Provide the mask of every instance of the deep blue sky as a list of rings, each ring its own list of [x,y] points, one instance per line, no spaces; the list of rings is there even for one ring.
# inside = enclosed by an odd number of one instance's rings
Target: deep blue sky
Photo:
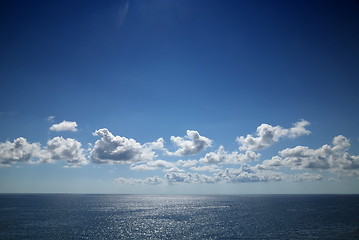
[[[142,144],[164,137],[166,149],[176,150],[169,137],[186,135],[186,130],[194,130],[213,141],[211,146],[198,155],[183,156],[183,159],[198,159],[222,145],[229,151],[238,151],[237,137],[255,133],[258,126],[265,123],[287,129],[302,119],[309,121],[311,134],[293,139],[284,138],[261,152],[261,161],[271,158],[281,150],[301,145],[314,149],[330,143],[335,136],[342,135],[350,140],[350,154],[359,155],[359,94],[359,3],[355,1],[173,1],[161,0],[105,1],[2,1],[0,8],[0,142],[11,141],[21,136],[31,143],[38,142],[44,146],[49,139],[60,136],[76,139],[86,149],[99,138],[91,134],[101,128],[107,128],[115,135],[133,138]],[[163,172],[140,171],[129,170],[129,164],[113,164],[96,165],[88,155],[89,164],[77,169],[70,169],[78,173],[68,173],[69,169],[63,169],[61,163],[32,165],[16,163],[9,168],[0,168],[0,172],[5,178],[0,186],[0,191],[38,191],[34,188],[9,183],[26,177],[30,170],[35,172],[40,186],[45,178],[54,184],[54,192],[61,184],[46,173],[48,167],[61,178],[74,179],[89,171],[92,180],[107,179],[112,186],[113,178],[161,176]],[[78,123],[77,132],[55,132],[49,130],[50,126],[64,120]],[[172,162],[182,159],[159,154],[157,158]],[[249,183],[231,183],[229,193]],[[207,192],[217,192],[218,184],[209,184]],[[160,192],[172,191],[163,189],[180,187],[156,185]],[[77,191],[65,184],[58,191]],[[273,192],[285,192],[286,187],[279,186]],[[105,178],[105,171],[114,171],[113,176]],[[327,191],[331,192],[330,183],[324,179],[321,184],[328,184]],[[345,188],[346,180],[342,180],[340,187],[333,190]],[[101,188],[97,185],[87,191],[94,192]],[[358,179],[352,176],[349,183],[356,184]],[[14,172],[15,166],[20,164],[22,171]],[[46,120],[48,116],[55,116],[51,122]],[[52,186],[40,188],[49,192]],[[359,192],[357,187],[347,192]]]

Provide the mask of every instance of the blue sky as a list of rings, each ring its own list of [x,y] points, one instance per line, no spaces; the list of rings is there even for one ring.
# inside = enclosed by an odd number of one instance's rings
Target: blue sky
[[[359,115],[358,111],[359,47],[359,5],[357,1],[193,1],[142,0],[120,1],[7,1],[1,3],[0,26],[0,192],[78,192],[101,193],[359,193]]]

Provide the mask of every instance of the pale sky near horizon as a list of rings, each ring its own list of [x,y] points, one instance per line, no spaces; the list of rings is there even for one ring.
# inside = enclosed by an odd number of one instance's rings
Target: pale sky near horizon
[[[247,1],[183,0],[53,1],[14,1],[0,2],[0,193],[56,192],[73,193],[137,193],[141,194],[222,193],[236,194],[247,193],[359,193],[359,80],[359,1]]]

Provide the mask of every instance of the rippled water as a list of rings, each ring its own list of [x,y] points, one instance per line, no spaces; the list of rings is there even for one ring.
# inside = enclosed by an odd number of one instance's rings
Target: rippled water
[[[60,194],[24,194],[12,195],[2,194],[0,198],[0,239],[359,239],[359,195],[237,195],[233,196],[225,195],[185,195],[181,196],[167,195],[78,195]]]

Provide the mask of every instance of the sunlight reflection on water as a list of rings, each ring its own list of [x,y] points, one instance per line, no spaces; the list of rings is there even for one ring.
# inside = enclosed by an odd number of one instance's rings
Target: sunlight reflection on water
[[[164,195],[151,196],[146,195],[54,195],[2,195],[0,199],[1,228],[0,239],[67,239],[71,238],[82,239],[242,239],[292,239],[339,238],[344,236],[349,239],[358,234],[359,213],[358,206],[359,196],[270,196],[247,196],[193,195],[176,196]]]

